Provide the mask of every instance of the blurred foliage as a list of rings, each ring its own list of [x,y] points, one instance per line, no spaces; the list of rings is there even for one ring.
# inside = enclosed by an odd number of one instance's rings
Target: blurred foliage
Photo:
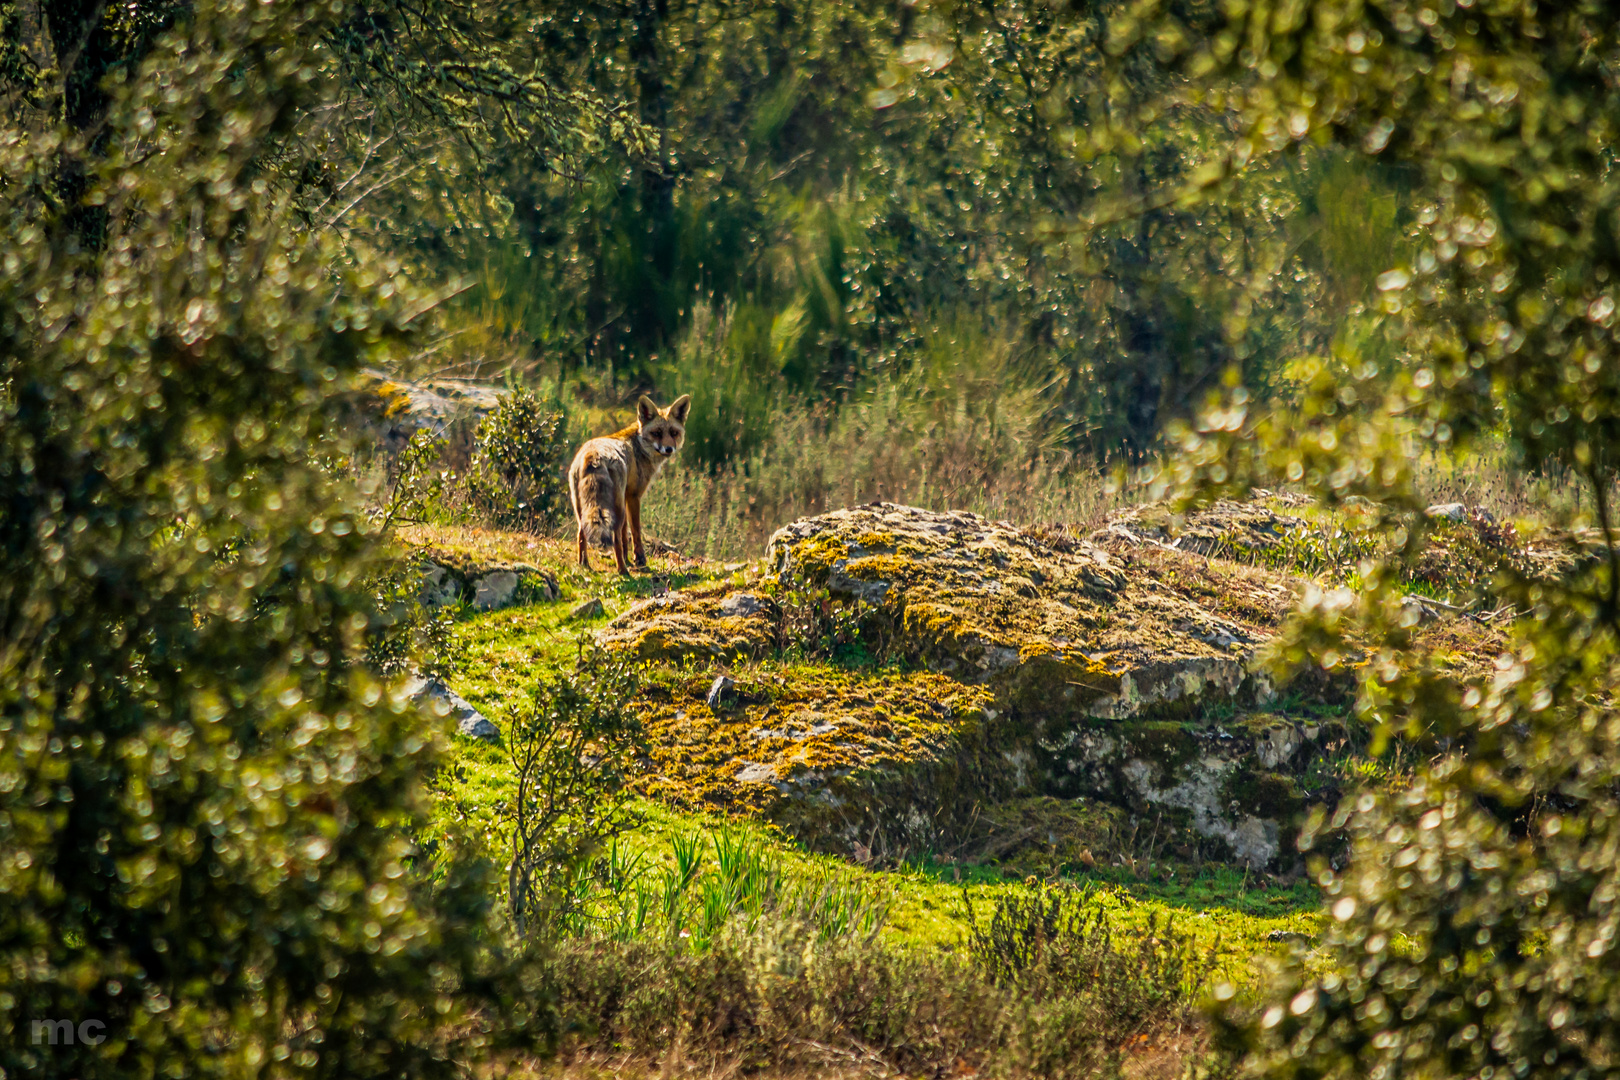
[[[455,625],[462,605],[429,605],[421,599],[422,581],[420,564],[411,560],[389,560],[375,579],[372,593],[377,612],[364,639],[364,662],[375,673],[386,678],[413,674],[444,685],[465,667],[467,648]]]
[[[355,498],[327,466],[347,449],[327,416],[331,397],[358,369],[407,341],[425,300],[402,285],[396,263],[343,244],[310,202],[310,156],[367,86],[334,60],[334,43],[353,38],[355,8],[221,1],[192,5],[5,4],[0,17],[0,573],[0,1071],[16,1076],[445,1076],[507,1044],[542,1049],[551,1029],[546,993],[486,929],[494,887],[487,867],[447,851],[429,868],[409,839],[428,820],[420,788],[436,757],[435,728],[357,659],[389,618],[391,562]],[[535,88],[457,82],[455,63],[389,44],[392,109],[472,108],[473,98],[496,98],[519,125],[573,115]],[[105,1042],[49,1045],[30,1038],[34,1020],[100,1021]],[[432,16],[445,32],[465,7]]]
[[[1405,257],[1374,279],[1401,362],[1391,368],[1348,349],[1313,367],[1294,408],[1273,408],[1235,376],[1182,431],[1170,478],[1196,499],[1262,481],[1295,480],[1327,500],[1370,499],[1397,554],[1363,564],[1359,589],[1311,590],[1270,656],[1282,676],[1309,667],[1350,669],[1358,684],[1357,710],[1383,744],[1396,737],[1431,743],[1439,752],[1397,786],[1362,790],[1302,835],[1303,846],[1343,829],[1353,853],[1344,871],[1314,862],[1333,920],[1320,958],[1287,964],[1266,1008],[1226,1014],[1256,1076],[1597,1077],[1617,1071],[1615,944],[1620,915],[1616,854],[1620,847],[1620,559],[1613,505],[1620,398],[1614,291],[1620,264],[1613,151],[1620,122],[1620,13],[1610,4],[1476,0],[1472,3],[1322,1],[1294,5],[1228,4],[1225,21],[1175,57],[1195,98],[1240,115],[1247,155],[1289,156],[1323,143],[1358,150],[1411,177],[1414,215]],[[1518,613],[1487,676],[1462,677],[1441,650],[1415,647],[1414,614],[1400,603],[1398,581],[1429,531],[1413,482],[1417,446],[1471,446],[1504,431],[1529,460],[1569,469],[1584,480],[1582,559],[1557,579],[1539,579],[1509,558],[1497,562],[1496,591]],[[1113,45],[1120,55],[1164,52],[1165,35],[1188,16],[1179,4],[1145,3]]]

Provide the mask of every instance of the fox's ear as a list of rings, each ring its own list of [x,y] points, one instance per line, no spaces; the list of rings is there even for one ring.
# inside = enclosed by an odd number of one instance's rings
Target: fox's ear
[[[666,415],[675,422],[684,424],[689,413],[691,402],[690,395],[682,395],[674,401],[668,409]]]
[[[655,403],[650,397],[643,395],[639,400],[637,406],[638,419],[640,423],[645,424],[658,417],[659,411]]]

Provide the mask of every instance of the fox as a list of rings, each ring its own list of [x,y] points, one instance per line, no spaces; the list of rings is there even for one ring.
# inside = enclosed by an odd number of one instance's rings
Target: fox
[[[643,395],[637,403],[637,422],[611,435],[589,440],[578,450],[568,470],[569,494],[576,518],[578,560],[586,571],[592,570],[587,552],[588,543],[612,544],[617,570],[622,576],[631,574],[627,561],[632,536],[636,567],[647,567],[640,517],[641,500],[661,468],[684,442],[685,424],[691,405],[690,395],[683,395],[661,410],[650,397]]]

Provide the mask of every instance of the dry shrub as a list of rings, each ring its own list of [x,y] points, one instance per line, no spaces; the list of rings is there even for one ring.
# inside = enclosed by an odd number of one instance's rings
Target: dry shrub
[[[817,944],[810,929],[776,922],[726,935],[702,954],[671,949],[663,943],[573,940],[558,946],[555,971],[564,1026],[575,1033],[564,1051],[582,1058],[615,1055],[716,1064],[746,1062],[749,1069],[788,1070],[826,1064],[830,1053],[911,1075],[942,1075],[970,1068],[983,1075],[1077,1077],[1170,1075],[1208,1051],[1193,1000],[1206,974],[1181,940],[1165,925],[1126,931],[1082,910],[1077,895],[1032,894],[1024,900],[1003,900],[987,925],[976,929],[966,957],[928,954],[845,939]]]

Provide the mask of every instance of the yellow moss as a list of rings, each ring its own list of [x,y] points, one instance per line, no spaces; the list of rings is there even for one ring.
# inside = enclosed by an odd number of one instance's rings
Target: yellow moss
[[[856,580],[867,581],[890,581],[903,580],[917,576],[923,572],[921,566],[911,558],[895,555],[875,555],[848,560],[844,572]]]
[[[1062,649],[1048,639],[1038,638],[1024,642],[1020,649],[1020,661],[1026,663],[1038,657],[1051,656],[1062,657]]]
[[[652,766],[640,785],[646,792],[685,806],[705,806],[765,817],[780,806],[780,796],[770,783],[742,782],[736,776],[748,764],[768,767],[778,783],[813,772],[824,775],[878,769],[931,760],[948,751],[957,737],[981,721],[990,693],[932,673],[849,672],[827,667],[763,665],[754,671],[735,674],[740,704],[713,712],[703,702],[708,676],[660,684],[668,695],[647,694],[642,701]],[[813,735],[812,726],[831,723],[834,729]]]
[[[848,556],[850,552],[849,546],[835,535],[823,535],[806,539],[793,548],[795,562],[807,575],[824,576],[833,563]]]
[[[892,549],[897,546],[898,540],[891,532],[872,530],[860,533],[855,540],[860,547],[867,549],[887,548]]]

